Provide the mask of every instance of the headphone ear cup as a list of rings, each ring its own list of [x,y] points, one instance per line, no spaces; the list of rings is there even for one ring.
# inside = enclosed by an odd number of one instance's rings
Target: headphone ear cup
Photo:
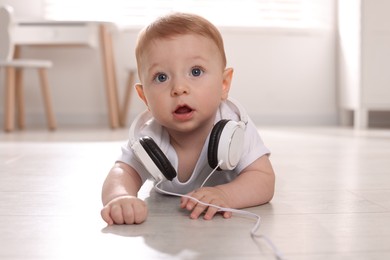
[[[237,122],[229,120],[220,120],[214,127],[210,135],[209,145],[208,150],[208,158],[210,167],[214,168],[219,165],[218,170],[230,170],[234,169],[237,165],[241,157],[243,149],[245,130],[245,124],[242,122]]]
[[[208,162],[210,167],[212,168],[216,168],[219,163],[218,153],[218,149],[221,135],[223,130],[225,126],[230,120],[223,119],[216,123],[213,128],[210,134],[209,140],[208,151]],[[217,170],[221,170],[218,166]]]
[[[139,142],[149,156],[160,171],[165,177],[167,179],[171,181],[172,179],[176,177],[176,172],[174,168],[168,159],[151,137],[147,136],[146,136],[139,138]],[[142,162],[142,158],[140,158],[141,160]]]

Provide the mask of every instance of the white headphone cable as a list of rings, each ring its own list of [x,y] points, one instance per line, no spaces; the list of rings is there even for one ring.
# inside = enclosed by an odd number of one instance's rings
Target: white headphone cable
[[[221,159],[218,163],[218,164],[206,178],[203,182],[200,187],[203,187],[209,179],[214,173],[218,168],[219,167],[222,165],[223,161]]]
[[[263,238],[272,249],[276,257],[280,260],[284,259],[281,252],[271,240],[265,235],[260,235],[256,234],[256,233],[260,227],[261,221],[261,217],[254,213],[248,211],[231,208],[220,207],[216,205],[203,202],[191,196],[183,194],[180,194],[163,190],[159,186],[164,180],[160,180],[159,182],[155,184],[154,188],[160,192],[164,194],[170,195],[174,196],[187,198],[205,206],[217,208],[219,211],[237,213],[235,214],[245,215],[256,219],[256,223],[250,232],[252,238]],[[221,165],[222,159],[218,164],[208,176],[202,184],[201,187],[205,186],[204,185],[210,177],[217,169]]]

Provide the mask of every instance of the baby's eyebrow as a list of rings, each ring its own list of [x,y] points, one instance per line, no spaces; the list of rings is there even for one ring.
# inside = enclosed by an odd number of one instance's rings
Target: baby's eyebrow
[[[147,67],[147,72],[150,73],[154,71],[155,69],[156,71],[156,68],[160,67],[159,63],[152,63],[151,65]]]
[[[197,55],[192,57],[191,57],[188,59],[195,60],[209,61],[209,59],[208,58],[201,55]]]

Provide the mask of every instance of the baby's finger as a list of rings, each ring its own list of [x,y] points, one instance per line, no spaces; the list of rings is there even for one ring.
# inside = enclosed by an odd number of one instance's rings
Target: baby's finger
[[[142,203],[135,203],[135,204],[123,206],[122,207],[123,214],[125,223],[128,224],[139,224],[145,221],[146,217],[147,217],[148,211],[146,205]]]
[[[110,216],[110,208],[111,207],[108,206],[104,207],[101,211],[101,215],[103,219],[108,225],[112,225],[114,224],[113,221]]]
[[[113,205],[111,206],[110,215],[112,219],[115,224],[124,224],[124,221],[122,213],[122,209],[120,205]]]
[[[204,204],[197,203],[193,209],[190,216],[192,219],[196,219],[206,210],[207,206],[203,205]]]
[[[227,219],[227,218],[231,218],[232,216],[232,212],[226,211],[224,212],[223,213],[223,217]]]
[[[144,205],[143,204],[140,208],[139,206],[137,210],[135,210],[135,215],[134,222],[135,224],[139,224],[145,221],[148,214],[148,210],[146,206]]]
[[[189,203],[189,198],[185,197],[181,197],[181,202],[180,207],[182,208],[186,208],[188,201]]]
[[[125,224],[133,224],[135,220],[134,211],[132,205],[122,205],[122,210],[123,220]]]
[[[184,202],[182,207],[185,208],[190,211],[194,209],[198,202],[195,200],[199,200],[199,201],[203,198],[203,194],[194,192],[188,194],[184,205]]]
[[[215,207],[210,206],[207,210],[204,217],[205,220],[211,220],[218,211],[219,209]]]

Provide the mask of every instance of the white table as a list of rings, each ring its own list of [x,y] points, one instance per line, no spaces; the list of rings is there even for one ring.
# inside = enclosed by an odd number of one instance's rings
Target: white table
[[[15,58],[22,56],[20,50],[22,46],[36,46],[40,45],[47,46],[67,46],[72,47],[83,46],[99,48],[101,49],[102,60],[103,68],[102,68],[105,80],[105,88],[107,99],[109,122],[111,128],[118,128],[120,125],[120,112],[118,99],[117,84],[115,68],[114,54],[110,29],[115,27],[111,23],[101,22],[75,21],[60,21],[41,20],[37,21],[18,21],[14,31],[14,42],[16,43]]]

